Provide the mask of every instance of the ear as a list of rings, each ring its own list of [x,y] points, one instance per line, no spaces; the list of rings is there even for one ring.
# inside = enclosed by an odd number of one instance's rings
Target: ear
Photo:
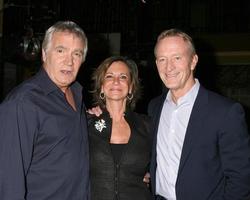
[[[157,67],[157,59],[155,59],[155,63]]]
[[[46,53],[44,49],[42,49],[42,61],[45,62],[46,60]]]
[[[130,95],[132,93],[132,89],[133,89],[132,85],[130,85],[129,90]]]
[[[101,93],[103,93],[104,92],[103,85],[101,87]]]
[[[191,67],[192,72],[194,69],[195,69],[198,62],[198,56],[196,53],[192,58]]]

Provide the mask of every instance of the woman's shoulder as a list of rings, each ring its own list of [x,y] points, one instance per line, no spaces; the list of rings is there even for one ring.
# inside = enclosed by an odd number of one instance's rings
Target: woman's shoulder
[[[152,126],[151,119],[148,115],[141,113],[133,112],[133,116],[135,117],[132,118],[133,122],[132,122],[136,128],[139,132],[141,134],[145,136],[149,139],[150,143],[152,140]]]
[[[143,113],[139,113],[134,111],[130,111],[129,114],[129,115],[133,116],[131,117],[136,119],[134,120],[138,120],[148,122],[150,121],[150,117],[147,115]]]
[[[151,119],[148,115],[141,113],[133,112],[130,114],[134,117],[130,117],[132,118],[133,122],[136,126],[140,126],[145,127],[148,131],[151,126]]]

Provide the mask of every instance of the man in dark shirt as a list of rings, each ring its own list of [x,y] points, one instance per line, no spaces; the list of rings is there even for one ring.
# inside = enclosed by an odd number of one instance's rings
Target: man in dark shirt
[[[63,22],[58,22],[47,30],[42,46],[42,52],[43,66],[39,72],[32,78],[26,81],[14,89],[6,98],[0,106],[0,200],[7,200],[84,200],[88,199],[89,185],[89,162],[87,132],[85,113],[85,107],[82,101],[82,89],[79,83],[75,82],[78,71],[85,58],[87,51],[87,39],[82,29],[76,24],[72,22],[67,21]]]

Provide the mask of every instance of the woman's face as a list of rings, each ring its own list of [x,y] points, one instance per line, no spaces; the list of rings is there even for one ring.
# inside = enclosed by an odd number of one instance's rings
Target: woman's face
[[[127,65],[124,62],[120,61],[114,61],[107,70],[105,74],[103,84],[101,89],[104,94],[105,94],[106,100],[107,101],[123,101],[125,100],[128,94],[132,90],[131,83],[131,79],[129,69]]]

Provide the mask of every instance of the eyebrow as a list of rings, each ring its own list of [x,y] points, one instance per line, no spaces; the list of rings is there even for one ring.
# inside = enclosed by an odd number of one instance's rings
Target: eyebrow
[[[66,47],[62,45],[59,45],[54,48],[56,49],[69,49],[67,48]],[[85,52],[81,49],[76,49],[72,52],[80,52],[82,54]]]
[[[61,45],[58,46],[56,46],[55,49],[57,49],[61,48],[65,49],[67,48]]]
[[[128,75],[128,73],[122,72],[123,73],[119,73],[119,75]],[[116,74],[113,72],[106,72],[106,74]]]

